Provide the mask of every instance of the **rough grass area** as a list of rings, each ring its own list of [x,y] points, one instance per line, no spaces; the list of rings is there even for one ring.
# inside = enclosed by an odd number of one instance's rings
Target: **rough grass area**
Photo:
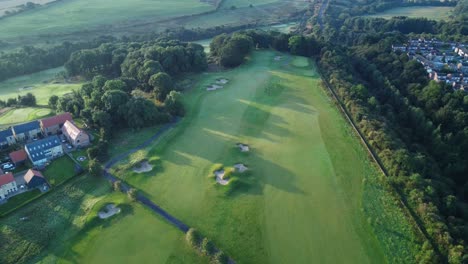
[[[74,162],[71,158],[66,155],[52,161],[50,165],[47,166],[43,173],[43,174],[47,180],[52,186],[56,186],[60,184],[77,175],[79,171]]]
[[[24,108],[15,108],[8,111],[0,116],[0,127],[6,127],[11,126],[16,124],[43,118],[48,116],[52,114],[52,110],[48,108],[38,107],[28,107]]]
[[[142,263],[150,260],[156,263],[204,263],[202,258],[198,256],[185,244],[183,234],[151,212],[147,210],[137,203],[130,203],[126,195],[119,193],[111,193],[108,183],[101,179],[86,176],[73,179],[51,192],[6,217],[0,219],[0,238],[2,242],[0,248],[0,263],[4,264],[16,263]],[[121,213],[111,218],[103,220],[99,219],[97,215],[98,211],[108,203],[114,203],[122,209]],[[27,221],[20,221],[20,217],[28,217]]]
[[[156,133],[160,127],[155,125],[154,127],[150,127],[141,129],[137,131],[130,129],[126,129],[117,131],[112,140],[112,144],[108,148],[108,155],[111,157],[121,154],[127,151],[140,145],[149,139],[152,135]]]
[[[405,216],[386,191],[379,188],[380,182],[363,179],[377,179],[379,174],[368,160],[367,154],[335,106],[319,85],[319,81],[312,60],[266,51],[254,53],[248,63],[236,69],[224,72],[201,75],[197,87],[186,95],[187,115],[177,127],[165,134],[159,142],[147,148],[148,159],[161,159],[158,170],[141,175],[128,170],[115,169],[115,173],[143,192],[172,214],[198,230],[240,263],[308,263],[312,259],[318,263],[413,263],[420,244]],[[238,163],[248,164],[249,173],[232,175],[237,181],[224,186],[214,183],[213,168],[221,166],[228,168]],[[222,90],[207,93],[204,87],[222,77],[231,80]],[[249,153],[242,153],[234,146],[239,141],[253,147]],[[273,59],[279,55],[284,57],[280,62]],[[381,217],[376,221],[378,214],[390,217]]]
[[[9,98],[17,98],[18,95],[25,95],[26,93],[30,93],[34,94],[38,105],[47,105],[51,95],[61,96],[70,92],[75,89],[76,90],[81,87],[82,83],[67,83],[62,79],[56,79],[56,75],[65,69],[62,67],[47,70],[6,80],[0,83],[0,100],[6,100]]]
[[[453,7],[447,7],[425,6],[412,6],[410,7],[399,7],[387,10],[373,15],[369,15],[369,17],[378,17],[382,18],[389,19],[396,16],[406,16],[411,18],[422,17],[434,20],[449,20],[452,13]]]
[[[39,190],[35,189],[35,190],[23,193],[15,196],[9,199],[8,198],[8,202],[0,205],[0,216],[2,216],[18,208],[31,201],[35,199],[41,195],[41,193]]]

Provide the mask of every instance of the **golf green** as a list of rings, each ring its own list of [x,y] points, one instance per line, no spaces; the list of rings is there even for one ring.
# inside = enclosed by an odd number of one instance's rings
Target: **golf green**
[[[152,172],[137,174],[123,164],[114,169],[114,173],[142,191],[167,210],[191,226],[197,228],[240,263],[378,263],[386,262],[391,254],[392,260],[401,260],[400,252],[389,252],[392,247],[378,242],[375,233],[363,214],[363,204],[372,203],[373,208],[381,208],[379,193],[372,194],[375,201],[363,201],[364,179],[369,177],[376,178],[378,173],[368,159],[367,154],[330,99],[319,85],[320,79],[314,69],[314,63],[307,59],[267,51],[255,52],[246,64],[233,70],[201,75],[195,89],[185,95],[188,114],[179,125],[156,143],[146,149],[149,161],[156,167]],[[229,193],[224,189],[232,187],[218,185],[213,178],[213,165],[217,163],[232,166],[239,162],[247,165],[250,172],[245,175],[245,183]],[[406,229],[411,231],[401,211],[393,203],[390,210]],[[207,87],[220,79],[230,80],[222,88],[215,91],[207,91]],[[398,241],[401,234],[390,229],[379,233],[393,241]],[[242,153],[234,146],[238,141],[247,144],[252,148],[250,153]],[[402,234],[407,241],[400,244],[410,249],[414,247],[411,234]]]

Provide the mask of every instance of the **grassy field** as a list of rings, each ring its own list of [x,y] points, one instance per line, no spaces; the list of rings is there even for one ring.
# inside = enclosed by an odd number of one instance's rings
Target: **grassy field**
[[[373,15],[369,15],[369,17],[378,17],[382,18],[389,19],[396,16],[406,16],[411,18],[422,17],[435,20],[447,20],[450,18],[453,8],[454,7],[447,7],[425,6],[413,6],[409,7],[399,7],[387,10]]]
[[[80,88],[82,84],[78,83],[66,83],[62,82],[58,83],[54,80],[57,74],[65,70],[62,66],[58,68],[50,69],[32,74],[6,80],[0,83],[0,100],[6,100],[9,98],[15,98],[19,95],[24,95],[29,92],[36,96],[37,104],[46,106],[51,95],[56,95],[61,96],[72,91],[74,89]]]
[[[114,170],[121,177],[144,192],[164,208],[191,226],[196,227],[240,263],[309,263],[312,259],[318,263],[413,263],[420,242],[396,202],[381,185],[378,172],[369,161],[365,151],[329,98],[318,85],[320,79],[316,74],[313,63],[307,59],[281,54],[283,60],[275,61],[275,52],[256,52],[249,63],[231,71],[201,75],[198,85],[199,89],[193,90],[186,96],[188,115],[176,128],[167,133],[159,143],[139,152]],[[216,184],[211,174],[214,164],[232,165],[240,161],[250,167],[250,173],[244,176],[240,173],[238,182],[224,187]],[[158,166],[154,171],[142,174],[135,173],[125,164],[146,154],[150,163]],[[219,78],[226,78],[231,81],[223,90],[208,93],[205,87]],[[248,144],[253,148],[250,154],[241,154],[235,146],[236,141]]]
[[[108,182],[86,176],[74,179],[38,200],[5,217],[0,219],[0,236],[2,243],[0,247],[0,263],[137,263],[146,262],[151,259],[155,263],[202,263],[203,259],[198,256],[185,245],[182,233],[161,219],[138,204],[130,203],[124,194],[116,193],[111,193]],[[122,209],[122,213],[109,219],[103,220],[97,218],[97,212],[108,203],[114,203]],[[20,217],[28,217],[28,221],[19,221]]]
[[[127,0],[68,0],[66,1],[59,1],[46,7],[42,7],[7,18],[0,21],[0,35],[4,38],[18,37],[20,35],[33,35],[48,34],[67,33],[85,30],[94,30],[100,27],[124,26],[136,22],[143,23],[154,22],[174,17],[195,14],[215,9],[215,6],[196,0],[180,0],[176,1],[168,0],[135,0],[131,1]]]
[[[7,127],[16,124],[25,122],[42,118],[51,115],[51,109],[47,108],[37,107],[28,107],[26,108],[18,108],[12,109],[0,116],[0,127]]]

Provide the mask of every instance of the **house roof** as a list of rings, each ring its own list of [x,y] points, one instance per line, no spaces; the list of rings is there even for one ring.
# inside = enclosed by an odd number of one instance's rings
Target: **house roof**
[[[9,156],[13,163],[19,162],[23,161],[27,159],[27,154],[25,150],[23,149],[16,151],[10,153]]]
[[[6,174],[0,175],[0,186],[10,183],[15,181],[14,177],[12,173],[8,173]]]
[[[68,121],[72,121],[73,120],[71,114],[67,112],[62,114],[61,114],[51,117],[43,119],[40,121],[42,125],[43,128],[45,128],[57,125],[64,124],[68,119]]]
[[[36,120],[34,121],[18,125],[13,127],[12,130],[16,133],[14,134],[19,134],[31,131],[36,129],[40,129],[40,126],[39,121]]]
[[[30,143],[25,146],[25,148],[30,157],[33,162],[41,160],[45,158],[46,158],[46,150],[48,150],[55,147],[62,145],[58,136],[52,136],[47,138]]]
[[[24,174],[24,179],[26,183],[29,183],[35,176],[39,177],[44,178],[44,177],[41,172],[35,170],[29,169],[25,175]]]
[[[0,142],[3,142],[8,140],[5,138],[12,136],[13,134],[12,130],[11,129],[8,129],[0,131]]]
[[[82,130],[75,125],[71,122],[70,121],[66,121],[63,127],[71,138],[74,140],[75,140],[82,131]]]

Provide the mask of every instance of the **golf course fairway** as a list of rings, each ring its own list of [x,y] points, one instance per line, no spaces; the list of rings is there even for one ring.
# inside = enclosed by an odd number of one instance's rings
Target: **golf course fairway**
[[[238,263],[384,263],[390,260],[408,261],[398,258],[400,248],[384,245],[380,242],[381,238],[404,237],[406,242],[399,244],[402,254],[415,246],[411,235],[387,223],[383,215],[382,225],[388,228],[378,234],[368,221],[364,208],[380,208],[378,204],[366,207],[365,203],[378,203],[382,197],[367,195],[373,201],[363,201],[364,179],[378,177],[378,173],[369,160],[367,154],[330,98],[319,84],[320,80],[312,60],[271,51],[255,51],[244,65],[232,70],[202,74],[196,77],[195,85],[185,95],[187,114],[178,125],[146,149],[134,155],[145,156],[154,169],[149,172],[138,174],[127,168],[128,160],[115,167],[113,172],[171,213],[212,240]],[[244,163],[249,169],[247,173],[238,175],[242,184],[222,186],[216,183],[212,172],[216,163],[230,168],[237,163]],[[207,87],[218,82],[221,78],[229,81],[220,89],[207,92]],[[236,146],[238,142],[250,145],[250,152],[242,154]],[[397,208],[391,217],[399,217],[403,214]],[[406,222],[403,218],[395,222]]]

